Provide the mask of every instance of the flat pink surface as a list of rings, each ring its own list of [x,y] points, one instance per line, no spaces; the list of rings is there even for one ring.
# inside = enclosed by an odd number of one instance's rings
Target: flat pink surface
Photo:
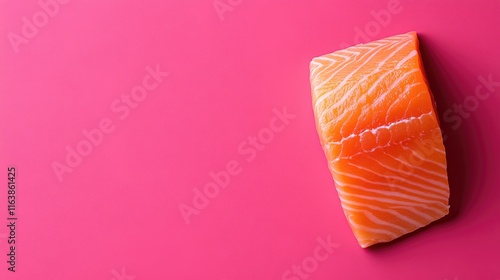
[[[392,1],[297,1],[231,0],[177,1],[27,0],[20,1],[0,0],[0,66],[0,178],[4,181],[0,196],[0,279],[93,280],[207,279],[212,280],[279,279],[500,279],[499,169],[500,109],[500,1]],[[451,213],[446,219],[390,244],[361,250],[348,227],[314,127],[309,82],[309,60],[351,44],[415,30],[421,38],[423,58],[445,134],[451,192]],[[7,167],[16,167],[16,273],[8,271],[7,190]],[[217,173],[224,188],[218,187],[210,172]],[[59,181],[53,165],[63,169]],[[209,198],[199,196],[206,186]],[[69,151],[85,154],[80,159]],[[94,135],[91,144],[85,133]]]

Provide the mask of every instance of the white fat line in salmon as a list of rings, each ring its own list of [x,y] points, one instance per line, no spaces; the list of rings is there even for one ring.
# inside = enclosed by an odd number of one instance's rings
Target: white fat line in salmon
[[[390,186],[392,187],[401,189],[411,193],[417,194],[422,196],[426,196],[437,199],[448,199],[447,185],[443,183],[435,181],[430,180],[420,176],[412,174],[415,177],[421,179],[421,180],[437,187],[438,188],[429,187],[425,184],[421,184],[413,181],[410,183],[407,178],[400,176],[400,173],[398,172],[391,176],[392,175],[383,174],[376,172],[371,169],[356,165],[350,163],[349,165],[358,169],[363,170],[375,175],[383,180],[384,178],[389,177],[395,181],[393,182],[404,182],[412,186],[412,188],[406,188],[402,186],[398,185]],[[376,161],[378,165],[393,171],[396,169],[390,168],[386,165],[384,165],[378,161]],[[419,191],[416,189],[423,189],[426,191]],[[440,188],[443,191],[439,191]],[[436,194],[442,194],[440,196]]]
[[[367,58],[367,61],[348,75],[342,81],[339,86],[334,89],[329,91],[321,96],[316,100],[315,106],[321,102],[327,97],[333,93],[337,92],[339,88],[348,81],[351,76],[353,75],[367,63],[380,51],[386,48],[390,49],[395,46],[402,44],[404,45],[411,42],[411,37],[407,36],[410,41],[394,40],[385,40],[389,42],[385,44],[376,44],[375,47],[365,48],[369,50],[364,52],[362,56],[358,58],[359,53],[351,57],[355,59],[347,63],[340,68],[336,67],[335,66],[334,70],[339,69],[329,77],[325,79],[325,81],[319,84],[315,89],[317,89],[321,86],[332,80],[336,74],[348,66],[355,62],[364,60],[364,58],[370,54],[375,51],[372,55]],[[362,79],[355,85],[357,85],[361,82],[368,76],[379,71],[379,68],[376,69]],[[336,52],[351,52],[348,50],[341,50]],[[344,94],[342,98],[352,92],[352,88],[348,93]],[[360,48],[357,46],[349,48],[351,49]],[[369,46],[371,44],[364,44],[365,47]],[[376,42],[383,42],[384,40],[380,40]],[[392,55],[388,55],[390,56],[385,59],[389,59]]]
[[[388,124],[375,127],[376,128],[369,128],[357,133],[353,133],[349,135],[344,137],[338,141],[332,141],[328,143],[331,144],[342,144],[347,140],[351,139],[355,137],[360,137],[364,134],[366,133],[370,133],[374,135],[376,135],[379,130],[385,129],[389,130],[393,127],[402,123],[406,124],[412,121],[420,121],[421,119],[424,115],[429,115],[429,117],[432,113],[433,112],[428,112],[426,113],[422,113],[420,116],[414,117],[413,116],[405,119],[398,120]],[[369,152],[370,151],[364,150],[365,152]]]
[[[318,64],[324,68],[318,73],[310,72],[312,77],[321,75],[326,70],[334,71],[330,76],[323,81],[318,84],[313,83],[314,87],[314,92],[316,92],[323,86],[328,83],[341,71],[346,67],[347,67],[357,60],[349,61],[352,59],[356,59],[362,52],[357,52],[352,50],[360,49],[364,49],[369,50],[363,54],[361,58],[367,55],[372,51],[376,50],[386,45],[385,43],[397,43],[398,40],[385,39],[375,42],[358,46],[354,46],[348,49],[343,50],[339,50],[333,53],[323,56],[312,59],[312,63]],[[340,63],[334,67],[332,62],[336,61],[328,58],[330,57],[340,57],[345,59],[342,61],[337,61]],[[321,60],[325,60],[331,62],[330,64],[319,63],[317,62]],[[339,53],[348,53],[351,55],[347,56]]]
[[[432,217],[420,211],[413,207],[407,206],[403,206],[388,208],[384,208],[369,204],[356,202],[356,201],[349,200],[341,196],[340,199],[344,209],[350,209],[346,207],[354,208],[352,207],[364,208],[384,213],[389,214],[402,221],[412,225],[418,227],[422,226],[422,224],[415,220],[408,217],[397,211],[398,209],[404,210],[410,212],[415,215],[427,220],[432,220]]]
[[[352,96],[352,95],[361,83],[374,74],[379,72],[381,65],[379,62],[378,67],[368,74],[365,75],[360,79],[352,86],[350,90],[343,94],[340,100],[339,100],[334,104],[330,106],[319,114],[320,119],[326,119],[324,114],[331,113],[334,109],[338,108],[339,104],[344,104],[347,99]],[[406,76],[406,75],[410,75],[418,71],[418,69],[412,69],[399,78],[387,89],[386,94],[378,97],[373,103],[376,106],[381,99],[389,92],[397,86]],[[392,73],[392,71],[388,71],[388,72],[378,77],[376,81],[372,84],[370,88],[364,95],[369,96],[375,91],[377,85],[388,75]],[[329,125],[333,121],[342,119],[345,115],[353,109],[356,103],[355,104],[351,104],[351,106],[345,109],[340,115],[330,119],[327,123],[322,126],[323,128]],[[384,64],[389,58],[393,56],[399,51],[413,41],[410,39],[406,41],[400,41],[404,42],[397,50],[393,52],[387,57],[383,61]],[[320,103],[320,98],[322,97],[326,98],[328,94],[329,95],[337,92],[340,85],[329,93],[322,96],[317,100],[316,104]],[[349,78],[360,69],[365,64],[363,64],[348,75],[344,81]]]
[[[401,186],[396,186],[402,191],[396,191],[395,188],[388,190],[382,190],[379,188],[371,188],[352,183],[345,183],[339,180],[336,180],[337,187],[343,189],[354,189],[362,192],[365,194],[377,194],[392,198],[400,198],[409,201],[424,203],[433,203],[431,202],[441,203],[447,199],[447,196],[426,195],[422,192],[417,191]],[[368,184],[378,185],[382,187],[388,188],[387,184],[384,184],[367,180],[360,180]],[[346,177],[350,177],[351,181],[354,178],[344,174],[342,174]],[[411,195],[407,193],[419,194],[420,196]],[[429,197],[429,199],[421,198],[421,196]],[[401,192],[403,191],[408,193]]]
[[[335,93],[346,84],[351,77],[367,64],[371,62],[372,59],[377,59],[377,55],[380,51],[385,50],[387,46],[395,45],[398,44],[402,44],[411,42],[411,40],[406,41],[394,41],[394,43],[381,45],[380,47],[373,48],[369,51],[363,54],[359,59],[351,61],[351,63],[358,61],[363,61],[359,66],[348,74],[335,88],[328,91],[322,95],[318,97],[316,101],[314,107],[316,111],[319,103],[320,105],[326,98]],[[319,115],[318,119],[323,119],[323,116],[326,110],[324,110]],[[348,97],[345,93],[341,98],[341,101]],[[330,106],[329,109],[330,109],[335,106]],[[369,57],[365,59],[365,56]],[[342,67],[343,68],[346,66]]]
[[[387,198],[383,198],[374,196],[355,194],[351,193],[347,193],[337,186],[337,190],[341,196],[345,198],[345,199],[354,198],[365,199],[363,200],[382,202],[389,205],[388,207],[395,207],[403,205],[406,206],[410,206],[427,210],[431,211],[439,215],[443,213],[441,209],[434,207],[429,207],[427,203],[420,203],[397,200]],[[445,206],[440,208],[446,209],[450,207]]]
[[[444,191],[439,193],[447,195],[448,193],[448,186],[446,183],[446,177],[442,177],[445,182],[440,181],[425,177],[400,169],[396,169],[386,164],[384,164],[380,161],[371,156],[367,156],[377,164],[382,167],[392,171],[396,172],[395,175],[400,176],[401,180],[405,181],[412,176],[425,182],[438,188],[438,189],[431,188],[427,191],[432,191],[439,192],[440,188]],[[381,177],[387,177],[390,173],[386,173],[385,175],[376,173]],[[389,156],[385,151],[383,155]],[[409,175],[405,177],[402,177],[403,174]],[[425,172],[427,172],[427,169],[421,169]],[[442,171],[445,171],[444,167]]]
[[[453,130],[459,129],[462,124],[463,120],[469,118],[473,112],[477,111],[480,105],[480,102],[483,102],[490,98],[492,93],[495,93],[500,86],[500,82],[493,79],[493,75],[490,73],[486,78],[480,74],[477,78],[478,82],[475,88],[474,94],[465,97],[461,104],[453,104],[451,108],[445,110],[442,116],[444,123],[450,123]],[[428,169],[424,169],[420,167],[422,164],[427,163],[433,164],[443,169],[447,169],[446,163],[437,162],[429,159],[435,153],[445,155],[444,146],[440,144],[446,142],[448,138],[448,135],[439,130],[433,133],[432,141],[425,141],[429,145],[418,144],[417,150],[407,149],[411,151],[408,158],[398,157],[400,158],[393,157],[401,163],[398,168],[400,170],[404,168],[408,169],[407,173],[411,174],[417,170],[424,171],[437,176],[448,179],[446,178],[448,177]],[[411,165],[407,163],[409,161]]]

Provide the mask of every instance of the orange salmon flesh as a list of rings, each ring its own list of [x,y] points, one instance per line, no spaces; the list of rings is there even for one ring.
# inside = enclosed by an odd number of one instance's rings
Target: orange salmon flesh
[[[419,42],[415,31],[355,46],[315,58],[310,62],[310,77],[314,115],[319,136],[347,220],[360,246],[365,248],[374,244],[391,241],[441,218],[449,213],[449,189],[445,151],[433,99],[425,76],[419,50]]]

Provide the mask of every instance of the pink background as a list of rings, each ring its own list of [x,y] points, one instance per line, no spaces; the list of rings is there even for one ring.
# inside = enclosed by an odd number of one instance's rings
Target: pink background
[[[29,20],[42,9],[37,0],[0,0],[0,136],[0,179],[6,181],[8,166],[16,165],[18,186],[17,273],[7,272],[6,214],[7,184],[0,191],[0,278],[29,280],[130,279],[218,279],[302,279],[285,272],[315,256],[319,238],[330,239],[338,246],[306,276],[310,279],[500,279],[499,173],[498,168],[500,129],[499,117],[500,87],[496,85],[485,100],[475,98],[475,89],[481,84],[479,76],[500,82],[500,1],[402,1],[309,1],[219,0],[231,8],[219,16],[213,1],[132,1],[72,0],[62,5],[34,35],[15,49],[9,39],[9,31],[22,36],[23,16]],[[354,238],[345,219],[316,134],[311,106],[308,63],[313,57],[337,50],[342,42],[352,44],[359,29],[368,28],[369,40],[415,30],[421,38],[423,57],[445,134],[451,192],[451,215],[426,229],[387,245],[362,250]],[[110,118],[115,128],[60,183],[51,166],[53,161],[64,162],[67,145],[74,147],[84,139],[81,130],[97,128],[102,118]],[[222,171],[232,159],[240,164],[241,171],[186,225],[178,205],[193,205],[193,188],[201,189],[212,180],[208,173]],[[123,120],[109,108],[113,101],[143,82],[147,65],[171,73]],[[296,116],[250,159],[237,146],[268,128],[275,109],[282,110]],[[377,24],[374,14],[387,14],[389,2],[391,18]],[[469,108],[462,116],[454,111],[454,105]]]

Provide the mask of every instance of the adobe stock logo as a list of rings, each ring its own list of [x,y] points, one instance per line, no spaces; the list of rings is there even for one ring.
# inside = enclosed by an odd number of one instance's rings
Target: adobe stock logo
[[[224,16],[225,13],[229,12],[233,12],[235,8],[242,4],[243,0],[214,0],[213,2],[213,6],[220,20],[220,21],[224,21],[225,17]]]
[[[468,118],[479,109],[481,102],[484,102],[492,96],[500,87],[500,81],[493,80],[493,75],[489,74],[486,78],[481,75],[477,77],[478,83],[475,88],[474,94],[466,96],[461,104],[454,103],[452,107],[444,111],[443,116],[444,123],[451,123],[451,130],[458,130],[463,123],[463,120]],[[423,140],[423,143],[417,143],[416,150],[409,154],[408,157],[402,156],[395,159],[400,162],[397,168],[398,174],[404,174],[408,177],[411,176],[420,177],[416,171],[430,171],[422,167],[427,162],[436,152],[440,153],[445,152],[440,149],[441,143],[445,143],[449,136],[440,130],[435,130],[432,134],[430,139]],[[391,185],[391,190],[396,191],[399,187],[397,183],[400,178],[396,177],[396,174],[388,170],[385,174],[387,181]],[[430,178],[422,178],[426,180],[437,183]],[[442,177],[442,173],[437,175]]]
[[[201,188],[196,187],[192,190],[194,194],[193,198],[191,199],[192,203],[180,203],[178,207],[186,225],[190,224],[192,215],[199,215],[203,209],[207,208],[212,198],[213,200],[220,195],[221,189],[227,188],[230,184],[232,178],[240,174],[243,170],[242,163],[250,163],[256,159],[258,155],[273,141],[276,135],[284,130],[296,116],[287,112],[287,108],[283,107],[282,111],[275,108],[272,111],[274,115],[269,121],[266,127],[261,128],[256,135],[249,135],[246,140],[239,143],[237,147],[238,154],[245,159],[241,160],[232,159],[226,162],[224,169],[216,172],[212,171],[208,173],[210,180]]]
[[[372,39],[380,34],[382,28],[387,27],[391,23],[393,16],[399,14],[403,11],[403,7],[399,0],[389,0],[387,3],[386,8],[379,11],[371,10],[370,14],[374,19],[365,24],[363,29],[357,26],[354,27],[355,35],[354,39],[353,44],[343,42],[339,44],[340,49],[344,49],[350,46],[368,42]]]
[[[489,74],[487,79],[480,75],[477,78],[479,82],[475,89],[474,95],[470,95],[466,97],[461,104],[453,104],[453,109],[449,109],[444,112],[443,118],[446,123],[452,123],[452,129],[457,130],[462,124],[463,119],[469,118],[473,112],[477,111],[481,103],[490,98],[491,94],[496,92],[500,86],[500,80],[494,81],[493,79],[493,75]]]
[[[340,247],[340,244],[334,243],[331,240],[331,236],[327,235],[326,242],[323,238],[319,237],[317,239],[318,244],[313,251],[312,256],[305,257],[299,265],[293,265],[290,269],[285,271],[282,276],[282,280],[302,280],[309,279],[312,274],[317,271],[320,263],[324,262],[328,259],[335,249]]]
[[[74,145],[67,145],[65,160],[61,162],[57,161],[52,161],[51,166],[59,182],[63,182],[63,176],[67,173],[71,173],[82,163],[84,158],[89,156],[95,148],[99,146],[104,140],[106,135],[111,133],[115,130],[116,126],[111,117],[103,117],[98,123],[97,127],[88,130],[84,128],[81,132],[83,138]],[[119,121],[124,121],[129,117],[132,111],[138,107],[149,95],[149,93],[154,92],[157,88],[170,73],[160,71],[159,64],[155,68],[148,66],[145,69],[147,73],[143,78],[141,84],[133,87],[129,93],[123,93],[120,97],[113,100],[110,105],[110,111],[115,114]]]
[[[110,272],[113,274],[114,277],[110,279],[112,280],[134,280],[135,278],[135,276],[127,274],[127,273],[124,266],[121,270],[121,273],[120,273],[114,269]]]
[[[26,44],[38,34],[40,28],[44,27],[49,23],[49,18],[53,18],[59,13],[60,9],[60,5],[64,5],[70,2],[68,0],[39,0],[38,3],[40,9],[33,14],[30,19],[25,16],[21,17],[22,25],[20,34],[12,32],[7,33],[7,37],[13,49],[16,54],[20,52],[19,48],[21,44]]]

